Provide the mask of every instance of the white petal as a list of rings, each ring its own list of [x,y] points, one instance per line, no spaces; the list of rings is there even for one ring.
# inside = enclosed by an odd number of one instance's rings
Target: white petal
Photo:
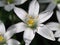
[[[9,39],[7,42],[8,45],[20,45],[20,42],[14,39]]]
[[[42,23],[48,20],[53,14],[53,12],[43,12],[39,14],[39,19],[38,17],[39,23]]]
[[[15,4],[18,5],[22,4],[28,0],[15,0]]]
[[[7,40],[11,38],[15,33],[18,33],[24,31],[26,28],[24,23],[22,22],[20,23],[18,23],[11,26],[7,29],[7,31],[4,36],[6,39]]]
[[[44,25],[45,26],[43,26],[38,27],[38,29],[37,33],[46,38],[50,40],[55,41],[55,39],[53,33],[48,27]]]
[[[24,22],[25,19],[27,14],[23,9],[15,7],[14,10],[14,11],[18,17],[22,19]]]
[[[16,33],[22,32],[23,31],[27,28],[25,24],[22,22],[15,24],[9,27],[8,30],[14,31]]]
[[[60,24],[56,22],[50,22],[46,24],[52,31],[56,31],[60,29]]]
[[[35,35],[34,31],[32,29],[28,28],[27,28],[24,33],[23,37],[26,45],[31,43],[31,42],[33,39]]]
[[[60,38],[58,40],[60,43]]]
[[[44,12],[53,11],[56,6],[56,4],[52,2],[51,2],[45,10]]]
[[[3,1],[0,1],[0,7],[3,7],[5,5]]]
[[[60,11],[56,11],[57,15],[57,18],[60,23]]]
[[[60,10],[60,4],[57,4],[58,9]]]
[[[25,45],[29,45],[31,44],[25,43]]]
[[[38,16],[39,10],[39,3],[35,0],[34,0],[30,3],[29,8],[29,15],[36,16],[34,17]]]
[[[41,3],[48,3],[52,1],[50,0],[38,0],[40,4]]]
[[[15,7],[14,4],[7,4],[9,5],[5,5],[4,9],[9,12],[10,11]]]
[[[60,37],[60,29],[57,31],[56,31],[54,36],[56,37]]]
[[[5,39],[7,40],[11,38],[15,33],[15,31],[13,30],[8,30],[4,35]]]
[[[6,43],[3,45],[8,45]]]
[[[5,32],[5,27],[2,21],[0,21],[0,33],[5,34],[6,30]]]

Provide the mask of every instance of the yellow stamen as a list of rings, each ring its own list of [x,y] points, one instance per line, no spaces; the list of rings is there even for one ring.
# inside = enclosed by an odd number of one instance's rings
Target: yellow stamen
[[[34,19],[29,19],[27,22],[28,26],[30,26],[30,27],[34,25]]]
[[[32,16],[28,15],[25,15],[29,18],[25,21],[28,21],[26,22],[28,26],[32,28],[36,28],[36,23],[37,25],[36,20],[39,16],[36,17],[36,18]]]
[[[4,40],[4,38],[1,34],[0,36],[0,42],[3,42]]]

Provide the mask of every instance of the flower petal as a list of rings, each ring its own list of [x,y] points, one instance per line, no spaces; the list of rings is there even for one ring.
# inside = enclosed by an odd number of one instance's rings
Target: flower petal
[[[53,11],[56,6],[57,5],[53,2],[51,2],[48,6],[44,12]]]
[[[20,45],[20,42],[14,39],[11,39],[7,40],[7,45]]]
[[[9,12],[10,11],[15,7],[14,4],[7,4],[9,5],[5,5],[4,9]]]
[[[56,31],[54,36],[56,37],[60,37],[60,29],[57,31]]]
[[[59,30],[60,26],[60,24],[55,22],[50,22],[46,24],[48,28],[49,27],[52,31],[56,31]]]
[[[4,35],[7,40],[11,38],[15,33],[18,33],[24,31],[26,28],[24,23],[22,22],[20,23],[18,23],[11,26],[7,29],[8,31],[4,34],[6,35]]]
[[[42,23],[48,20],[53,14],[53,12],[43,12],[39,14],[39,19],[38,17],[39,23]]]
[[[60,43],[60,38],[58,40]]]
[[[56,11],[57,15],[57,18],[60,23],[60,11]]]
[[[24,21],[25,21],[25,19],[27,14],[23,9],[15,7],[14,10],[14,11],[18,17]]]
[[[7,40],[11,38],[15,33],[15,30],[8,30],[4,35],[5,39]]]
[[[43,26],[38,27],[38,29],[37,33],[46,38],[50,40],[55,41],[55,39],[53,33],[47,26],[43,25]]]
[[[24,33],[23,37],[26,45],[28,44],[29,45],[33,39],[35,35],[34,31],[32,29],[28,28],[27,28]]]
[[[38,0],[39,3],[47,3],[51,2],[51,0]]]
[[[22,4],[28,0],[15,0],[15,5],[19,5]]]
[[[39,3],[35,0],[34,0],[30,3],[29,8],[29,15],[30,15],[34,17],[35,15],[35,17],[38,16],[39,10]]]
[[[0,33],[5,34],[6,30],[5,32],[5,27],[2,21],[0,21]]]
[[[0,1],[0,7],[3,7],[5,5],[3,1]]]
[[[25,24],[22,22],[15,24],[8,28],[8,30],[12,30],[13,31],[14,29],[15,33],[18,33],[23,31],[27,28]]]
[[[60,4],[57,4],[58,9],[60,10]]]

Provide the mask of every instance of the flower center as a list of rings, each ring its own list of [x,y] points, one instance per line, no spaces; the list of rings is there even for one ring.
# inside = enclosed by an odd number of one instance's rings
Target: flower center
[[[5,40],[3,36],[1,34],[0,36],[0,43],[1,45],[5,44],[6,41]]]
[[[55,3],[60,3],[60,0],[54,0]]]
[[[38,19],[39,16],[34,17],[30,15],[26,15],[26,19],[25,20],[28,28],[29,27],[33,29],[35,29],[37,27],[37,23]]]
[[[9,4],[13,3],[14,0],[7,0],[5,1]]]
[[[28,26],[32,27],[34,24],[34,19],[29,19],[27,22]]]
[[[0,36],[0,42],[3,42],[4,40],[4,38],[1,34]]]

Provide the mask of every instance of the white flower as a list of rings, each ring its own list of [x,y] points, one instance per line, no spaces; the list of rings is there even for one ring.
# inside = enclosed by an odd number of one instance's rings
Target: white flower
[[[51,30],[48,30],[50,29],[43,24],[42,23],[46,21],[52,16],[53,12],[47,12],[45,13],[43,12],[39,14],[38,15],[39,11],[39,5],[37,1],[35,0],[33,0],[30,4],[28,13],[26,13],[23,9],[15,7],[14,10],[14,11],[20,19],[22,19],[23,22],[21,22],[11,26],[9,29],[10,31],[12,27],[12,31],[13,30],[17,33],[24,31],[24,33],[23,37],[26,44],[27,45],[29,45],[33,39],[35,35],[36,32],[40,35],[46,38],[54,41],[55,39],[53,34]]]
[[[0,0],[0,7],[5,7],[3,8],[7,11],[11,11],[15,6],[15,5],[19,5],[24,3],[24,2],[28,0]]]
[[[56,11],[57,14],[55,15],[57,15],[58,23],[56,22],[51,22],[47,24],[46,24],[52,31],[56,31],[54,35],[55,37],[59,37],[58,41],[60,42],[60,11]]]
[[[12,35],[13,37],[14,31],[8,30],[6,31],[8,32],[6,32],[4,24],[0,21],[0,45],[20,45],[19,41],[15,40],[16,39],[11,39]]]

